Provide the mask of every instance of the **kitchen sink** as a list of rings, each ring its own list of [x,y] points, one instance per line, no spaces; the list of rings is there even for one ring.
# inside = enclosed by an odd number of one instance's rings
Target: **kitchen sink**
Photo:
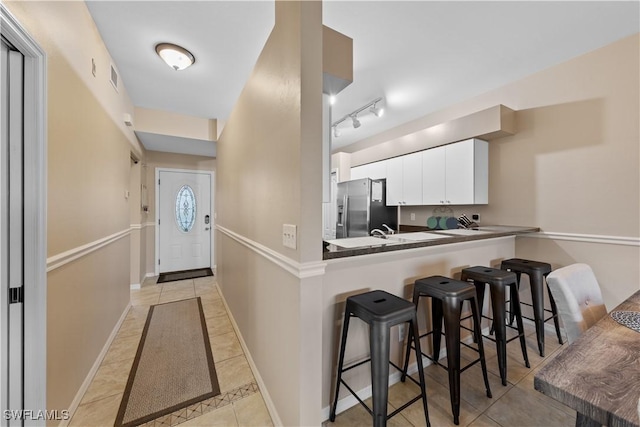
[[[388,240],[405,241],[419,241],[432,240],[449,237],[445,235],[431,233],[427,232],[414,232],[412,233],[405,233],[390,235],[388,236]]]
[[[493,232],[491,231],[485,231],[474,229],[451,229],[449,230],[439,230],[434,232],[434,233],[451,235],[458,235],[462,236],[477,235],[489,233]]]
[[[391,241],[387,239],[380,238],[374,237],[362,236],[364,237],[357,237],[326,240],[326,242],[344,248],[355,248],[360,247],[379,246],[391,243],[399,243],[396,241]]]

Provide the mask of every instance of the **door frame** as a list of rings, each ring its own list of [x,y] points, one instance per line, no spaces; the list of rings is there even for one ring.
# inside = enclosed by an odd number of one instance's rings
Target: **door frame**
[[[210,176],[210,192],[211,226],[210,249],[210,262],[212,270],[215,272],[215,254],[214,250],[215,246],[214,242],[215,234],[215,196],[215,171],[205,170],[182,169],[161,167],[155,167],[155,180],[154,184],[155,190],[155,216],[154,220],[155,236],[154,276],[159,276],[159,266],[158,261],[160,254],[159,242],[160,240],[160,228],[158,223],[160,210],[159,183],[160,172],[189,173],[206,174]]]
[[[24,55],[24,129],[23,138],[24,180],[23,261],[28,268],[24,268],[24,288],[25,300],[23,305],[24,319],[24,369],[24,409],[46,410],[46,349],[46,311],[47,307],[46,272],[46,239],[47,191],[46,187],[47,167],[46,131],[47,127],[46,104],[47,82],[46,53],[6,8],[0,3],[0,27],[2,36]],[[30,420],[35,425],[45,425],[44,420]]]

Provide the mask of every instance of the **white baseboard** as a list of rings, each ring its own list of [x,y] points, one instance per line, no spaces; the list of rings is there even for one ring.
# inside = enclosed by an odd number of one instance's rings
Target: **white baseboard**
[[[124,310],[99,354],[77,393],[68,409],[70,417],[66,420],[62,420],[59,424],[59,427],[66,427],[73,417],[78,407],[100,366],[110,347],[127,315],[127,314],[132,304],[129,303]]]
[[[221,298],[229,317],[231,323],[237,336],[251,370],[258,385],[268,411],[275,426],[281,426],[283,425],[272,399],[260,374],[255,363],[252,358],[246,343],[243,338],[238,326],[228,305],[220,289],[218,288]]]
[[[137,284],[130,284],[130,289],[133,290],[139,290],[141,288],[141,284],[139,283]]]

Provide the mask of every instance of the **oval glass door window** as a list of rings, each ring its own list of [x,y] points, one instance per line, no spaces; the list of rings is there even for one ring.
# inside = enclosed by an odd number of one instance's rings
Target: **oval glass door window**
[[[195,223],[196,215],[196,202],[195,195],[191,187],[187,185],[183,185],[177,193],[175,211],[176,223],[180,231],[187,233],[192,229]]]

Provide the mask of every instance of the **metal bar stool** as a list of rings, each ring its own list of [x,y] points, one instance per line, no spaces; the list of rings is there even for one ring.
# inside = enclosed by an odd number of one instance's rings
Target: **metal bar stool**
[[[521,302],[521,303],[532,307],[534,318],[523,317],[529,320],[533,320],[535,324],[538,345],[540,356],[544,357],[545,336],[544,333],[544,323],[553,318],[559,343],[563,345],[557,312],[557,308],[551,292],[548,292],[551,308],[550,310],[544,308],[544,288],[546,281],[546,277],[552,270],[551,265],[547,263],[517,258],[502,261],[501,266],[501,270],[511,271],[515,273],[517,277],[518,289],[522,273],[529,276],[532,299],[532,304]],[[545,311],[552,315],[545,319]],[[513,323],[513,313],[511,313],[510,323]]]
[[[433,276],[417,280],[414,285],[413,298],[413,303],[418,307],[420,297],[431,297],[433,330],[421,335],[419,339],[432,334],[433,346],[433,358],[423,353],[421,354],[448,371],[451,406],[455,424],[459,425],[460,401],[460,374],[478,362],[481,363],[487,397],[492,398],[487,372],[483,344],[482,340],[478,340],[476,348],[460,341],[460,319],[463,301],[470,301],[475,335],[480,337],[481,331],[480,326],[481,322],[480,313],[478,308],[475,287],[468,283],[441,276]],[[460,345],[463,345],[479,353],[479,358],[460,368]],[[443,316],[445,325],[445,338],[447,353],[447,366],[440,365],[439,360]],[[406,378],[413,335],[410,330],[408,337],[402,380]]]
[[[484,337],[496,342],[497,356],[501,380],[503,385],[507,386],[507,369],[506,344],[519,337],[526,368],[530,368],[526,347],[525,337],[517,285],[517,278],[515,273],[483,266],[476,266],[463,269],[461,275],[461,281],[473,280],[476,290],[479,309],[482,314],[485,284],[489,286],[495,331],[495,339],[489,336]],[[518,335],[508,340],[506,338],[506,313],[505,302],[507,287],[509,287],[511,301],[513,301],[513,311],[516,319]],[[481,316],[490,319],[487,316]]]
[[[381,290],[376,290],[347,298],[346,303],[334,399],[330,412],[330,421],[335,421],[340,384],[344,384],[348,389],[373,417],[373,423],[374,427],[386,426],[387,420],[418,400],[422,398],[426,424],[430,427],[427,404],[426,388],[421,358],[418,356],[419,382],[411,378],[413,382],[420,386],[421,393],[387,416],[389,365],[401,371],[400,367],[389,361],[390,347],[390,327],[406,322],[410,322],[410,331],[414,331],[414,337],[418,337],[416,309],[413,303]],[[349,324],[349,320],[353,316],[358,317],[370,326],[370,357],[365,360],[344,368],[343,364]],[[342,373],[371,361],[372,394],[373,410],[368,407],[357,395],[342,378]],[[416,355],[421,354],[419,339],[415,338]]]

